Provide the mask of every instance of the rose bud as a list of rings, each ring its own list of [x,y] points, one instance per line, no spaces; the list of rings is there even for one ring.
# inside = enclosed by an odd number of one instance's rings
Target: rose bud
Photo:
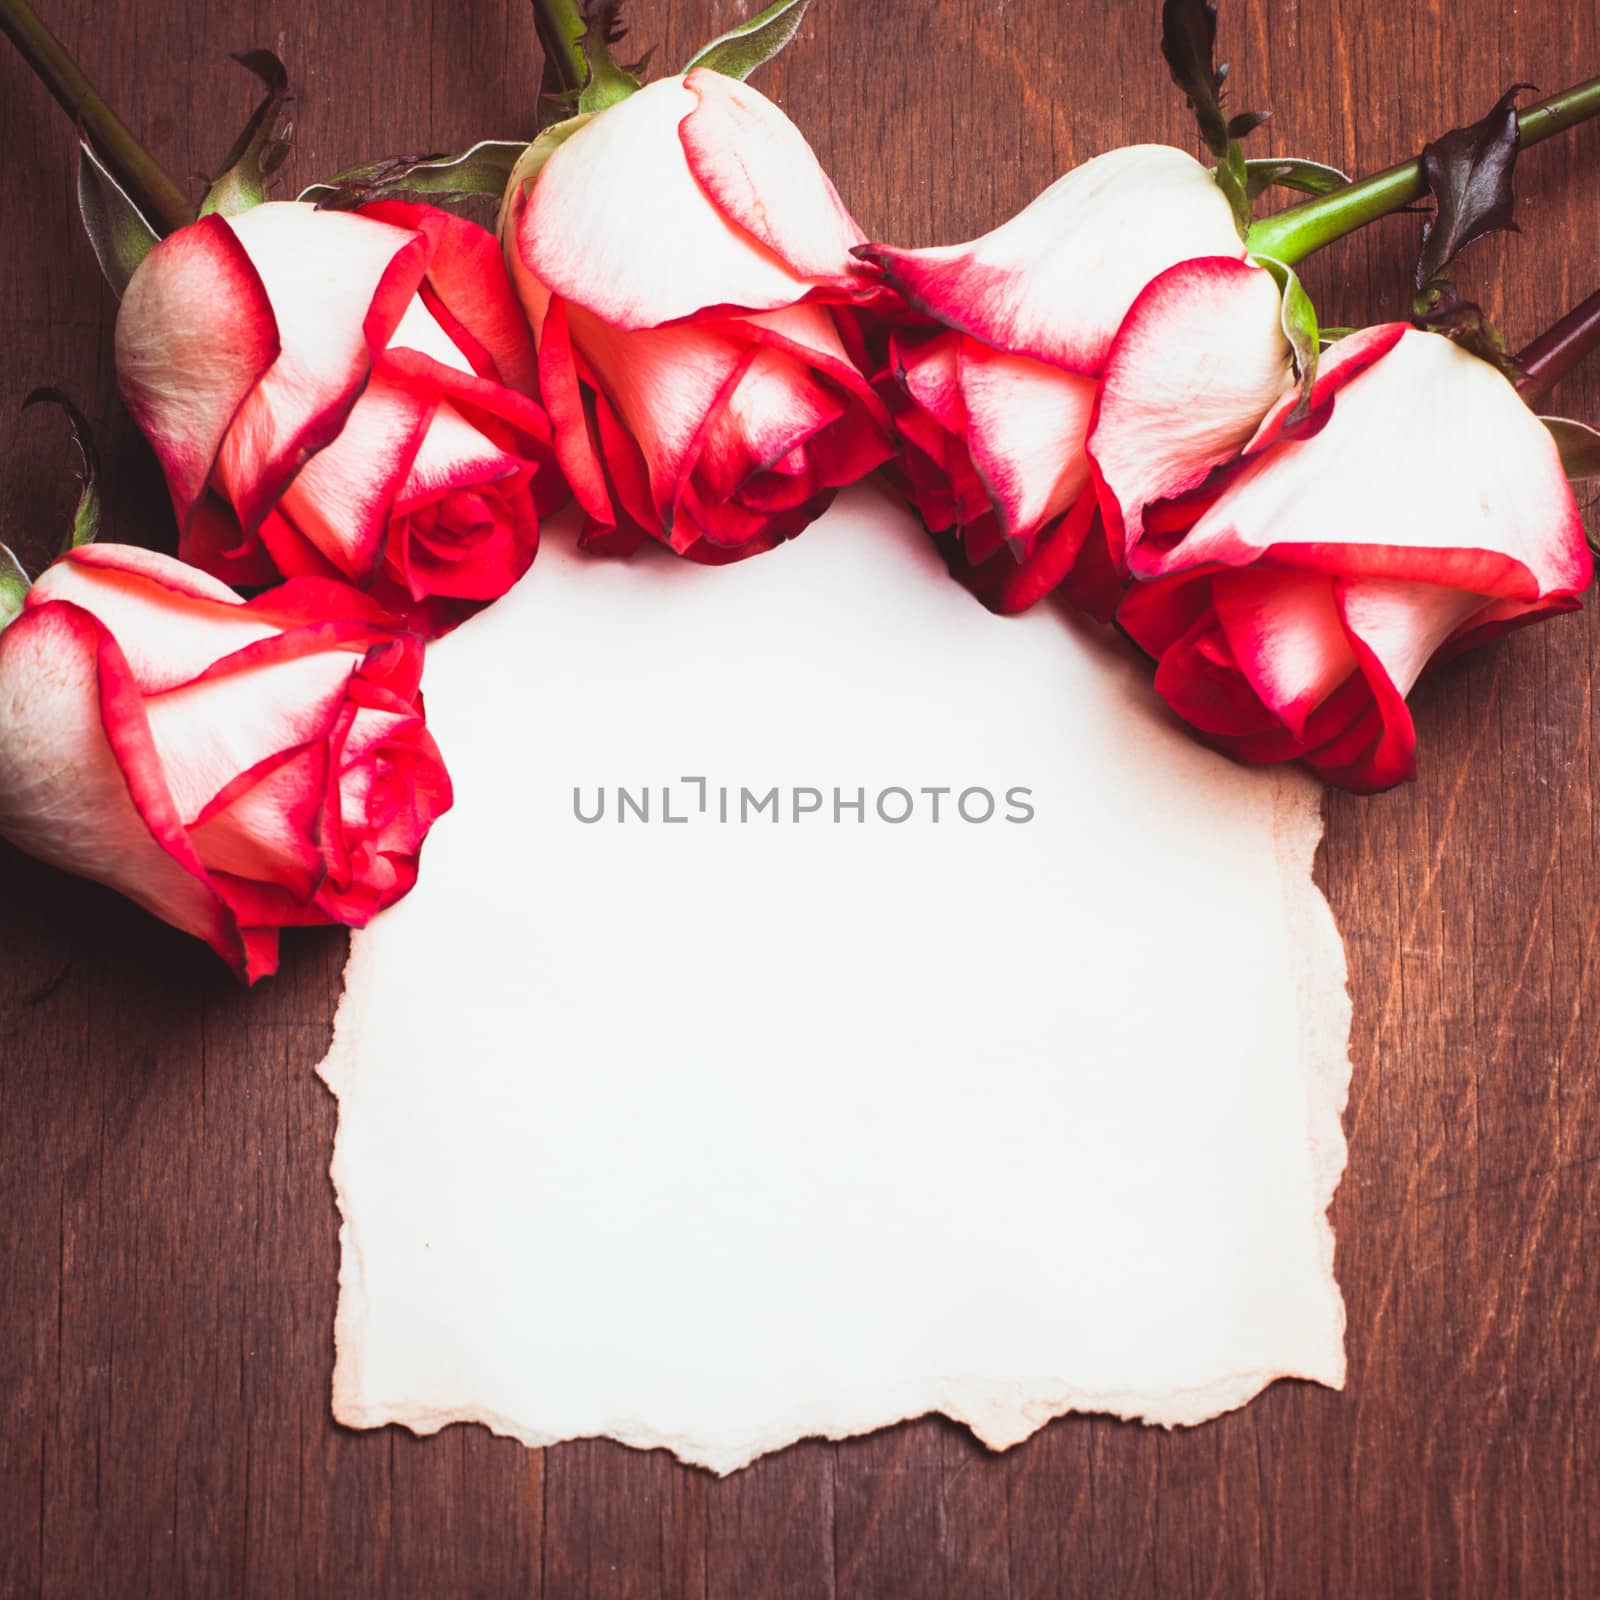
[[[216,579],[163,555],[129,547],[91,545],[68,553],[40,576],[0,640],[0,835],[50,864],[109,885],[168,922],[208,943],[249,983],[275,970],[281,926],[340,923],[358,927],[410,891],[421,845],[434,820],[451,806],[451,783],[425,723],[419,691],[423,643],[393,625],[370,598],[329,579],[296,578],[247,603]]]
[[[171,235],[154,249],[130,282],[116,325],[117,367],[124,397],[161,459],[177,514],[183,559],[238,585],[260,585],[281,575],[336,578],[362,588],[428,636],[444,631],[504,592],[528,569],[538,545],[538,517],[566,497],[549,446],[549,423],[537,400],[536,356],[491,234],[481,227],[427,206],[384,201],[352,214],[295,203],[266,203],[228,219],[213,214]]]
[[[837,489],[866,475],[890,455],[888,420],[861,371],[861,337],[852,307],[883,296],[875,275],[850,254],[863,237],[794,124],[754,88],[713,71],[699,69],[651,83],[585,122],[556,148],[529,182],[513,176],[502,225],[513,278],[537,336],[541,384],[563,470],[588,518],[582,543],[601,553],[628,554],[648,536],[695,560],[717,564],[765,551],[800,532],[826,508]]]
[[[1151,280],[1178,262],[1204,256],[1216,270],[1235,268],[1275,288],[1265,273],[1241,266],[1244,251],[1230,205],[1206,168],[1173,147],[1137,146],[1109,152],[1069,172],[1008,222],[968,244],[907,251],[876,243],[857,252],[877,264],[915,313],[891,338],[883,377],[900,440],[897,478],[963,579],[995,610],[1020,611],[1076,572],[1079,602],[1109,615],[1121,588],[1095,524],[1096,500],[1085,446],[1108,353],[1124,317]],[[1265,367],[1271,392],[1257,405],[1241,444],[1289,379],[1292,364],[1274,301],[1247,329],[1247,348],[1229,345],[1229,329],[1213,322],[1205,299],[1213,287],[1236,299],[1237,285],[1218,279],[1187,306],[1195,337],[1211,339],[1207,378],[1215,380],[1233,361],[1248,367],[1252,391]],[[1147,417],[1162,426],[1161,411],[1194,398],[1170,380],[1153,389]]]
[[[1377,791],[1415,776],[1415,733],[1405,698],[1424,668],[1524,624],[1577,607],[1593,568],[1575,503],[1551,435],[1498,371],[1445,338],[1392,323],[1341,340],[1324,357],[1311,402],[1321,427],[1297,438],[1284,433],[1292,403],[1283,402],[1244,456],[1187,498],[1145,508],[1145,536],[1128,551],[1137,582],[1122,603],[1117,620],[1157,661],[1156,688],[1207,742],[1248,763],[1303,759],[1331,782],[1362,792]]]

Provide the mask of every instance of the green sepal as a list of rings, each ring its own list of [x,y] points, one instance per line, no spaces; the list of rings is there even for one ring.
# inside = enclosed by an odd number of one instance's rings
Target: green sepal
[[[1248,173],[1240,141],[1269,118],[1270,113],[1250,111],[1228,116],[1224,110],[1224,86],[1229,70],[1228,64],[1214,65],[1217,0],[1163,0],[1161,48],[1175,84],[1183,91],[1195,116],[1203,143],[1216,159],[1215,180],[1229,201],[1241,238],[1247,234],[1251,220],[1251,198]]]
[[[80,492],[69,527],[60,547],[60,553],[89,544],[98,537],[101,516],[100,465],[92,429],[85,416],[68,395],[55,387],[39,387],[30,392],[23,402],[23,411],[39,403],[53,404],[64,411],[80,463]]]
[[[1513,383],[1525,376],[1522,367],[1506,346],[1504,339],[1477,303],[1458,297],[1448,280],[1440,279],[1424,288],[1413,301],[1412,324],[1420,329],[1446,337],[1476,357],[1492,366]]]
[[[626,31],[621,19],[621,0],[604,0],[585,9],[586,26],[581,46],[589,74],[578,94],[576,105],[578,112],[590,114],[604,110],[637,92],[643,86],[638,74],[645,70],[650,54],[626,66],[618,64],[611,55],[611,47],[621,41]]]
[[[77,181],[77,197],[82,222],[101,269],[116,297],[120,300],[139,265],[160,240],[160,234],[110,172],[87,141],[80,141]]]
[[[702,67],[739,80],[747,79],[751,73],[772,59],[792,41],[810,0],[776,0],[771,5],[704,46],[686,66],[685,72]]]
[[[1539,418],[1554,438],[1566,478],[1575,483],[1600,477],[1600,432],[1589,425],[1573,419],[1546,416]]]
[[[1242,150],[1236,142],[1230,141],[1225,151],[1219,156],[1212,176],[1230,203],[1241,241],[1247,236],[1252,216],[1251,202],[1248,192],[1248,176]]]
[[[294,127],[283,113],[293,94],[283,61],[268,49],[236,53],[232,58],[258,77],[267,90],[225,158],[217,176],[212,180],[199,209],[201,215],[235,216],[266,201],[270,180],[288,156]]]
[[[1335,167],[1302,158],[1274,158],[1246,160],[1244,164],[1247,196],[1253,200],[1270,187],[1275,186],[1314,196],[1326,195],[1348,186],[1351,181],[1348,175]]]
[[[10,547],[0,542],[0,631],[10,624],[22,611],[31,582],[25,570]]]
[[[526,146],[520,141],[485,140],[460,153],[387,158],[343,171],[325,182],[312,183],[297,196],[298,200],[313,202],[321,209],[351,209],[378,199],[424,200],[440,207],[469,213],[499,200]]]
[[[532,0],[535,30],[544,58],[540,83],[538,127],[544,126],[548,107],[563,107],[570,113],[588,70],[582,47],[587,25],[580,0]]]
[[[530,145],[519,147],[518,156],[503,187],[503,194],[497,228],[503,247],[509,246],[505,236],[505,223],[511,211],[510,200],[515,193],[525,194],[550,156],[575,133],[593,119],[587,113],[574,116],[545,128]]]
[[[1309,415],[1321,344],[1321,340],[1315,307],[1293,268],[1271,257],[1255,256],[1250,259],[1273,277],[1281,292],[1281,328],[1294,356],[1300,391],[1298,400],[1284,423],[1286,429],[1296,425]]]

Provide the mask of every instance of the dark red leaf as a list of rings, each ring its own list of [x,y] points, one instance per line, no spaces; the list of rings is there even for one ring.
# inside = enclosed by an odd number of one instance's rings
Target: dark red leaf
[[[1474,240],[1499,229],[1515,230],[1512,177],[1519,146],[1515,97],[1529,85],[1519,84],[1508,90],[1485,118],[1442,136],[1425,147],[1422,158],[1423,177],[1435,200],[1435,215],[1424,228],[1423,245],[1414,282],[1419,292],[1443,277],[1450,263]]]

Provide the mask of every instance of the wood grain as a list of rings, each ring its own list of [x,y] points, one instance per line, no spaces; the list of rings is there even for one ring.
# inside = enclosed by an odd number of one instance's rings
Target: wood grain
[[[1591,1596],[1600,1589],[1600,1005],[1592,1004],[1600,910],[1593,697],[1600,633],[1590,613],[1523,633],[1436,676],[1414,696],[1424,758],[1418,784],[1370,803],[1335,795],[1320,870],[1348,943],[1356,1012],[1349,1171],[1334,1210],[1349,1317],[1350,1379],[1343,1395],[1286,1383],[1221,1422],[1178,1434],[1070,1417],[1001,1457],[937,1420],[838,1445],[805,1443],[724,1481],[599,1441],[536,1452],[467,1428],[431,1440],[340,1431],[328,1419],[337,1218],[326,1174],[335,1114],[311,1069],[327,1042],[344,946],[332,933],[290,938],[282,977],[247,995],[204,952],[100,891],[0,853],[0,1595],[477,1595],[1012,1600],[1100,1596]],[[1155,60],[1155,5],[1067,0],[817,0],[794,47],[761,81],[805,129],[869,232],[911,244],[987,229],[1072,163],[1116,142],[1190,139],[1183,108]],[[523,0],[311,0],[39,3],[130,122],[180,175],[204,171],[226,147],[252,96],[228,51],[267,44],[286,56],[300,86],[294,184],[371,156],[529,133],[538,61]],[[1597,0],[1523,0],[1515,7],[1396,6],[1349,0],[1226,0],[1222,27],[1238,104],[1276,109],[1260,145],[1364,170],[1412,152],[1431,131],[1479,113],[1514,79],[1553,89],[1600,69]],[[110,301],[74,221],[67,125],[10,54],[0,56],[0,535],[36,557],[54,537],[73,495],[59,422],[15,407],[35,383],[63,383],[85,403],[107,449],[113,535],[158,544],[171,534],[153,461],[113,398]],[[1600,129],[1529,152],[1521,171],[1523,236],[1482,246],[1469,274],[1517,342],[1596,286]],[[1308,279],[1327,322],[1371,321],[1402,310],[1416,218],[1394,218],[1313,264]],[[734,0],[638,0],[633,31],[671,63],[742,12]],[[1600,420],[1600,378],[1566,382],[1559,408]]]

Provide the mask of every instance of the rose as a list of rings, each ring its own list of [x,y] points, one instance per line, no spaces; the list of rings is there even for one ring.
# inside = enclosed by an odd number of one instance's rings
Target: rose
[[[1066,580],[1071,598],[1104,615],[1120,596],[1120,552],[1095,533],[1096,497],[1086,445],[1108,356],[1126,314],[1157,275],[1193,257],[1205,268],[1157,303],[1173,340],[1167,363],[1146,371],[1139,418],[1158,435],[1176,414],[1242,444],[1291,378],[1290,350],[1280,328],[1275,286],[1262,270],[1246,267],[1231,207],[1205,168],[1175,148],[1139,145],[1110,152],[1066,174],[1015,217],[971,243],[912,251],[875,243],[857,252],[878,264],[915,313],[891,334],[882,383],[901,441],[896,477],[959,574],[995,610],[1020,611]],[[1239,408],[1239,391],[1248,391],[1246,424],[1222,408]]]
[[[1302,758],[1335,784],[1369,793],[1415,776],[1415,732],[1404,698],[1424,668],[1518,626],[1576,607],[1593,569],[1579,517],[1551,435],[1496,370],[1444,338],[1396,324],[1370,329],[1338,342],[1322,360],[1307,432],[1286,428],[1292,402],[1283,402],[1249,450],[1194,494],[1145,512],[1145,535],[1128,551],[1136,582],[1117,613],[1128,634],[1157,659],[1156,689],[1210,743],[1249,763]]]
[[[250,982],[276,969],[279,927],[323,923],[361,924],[410,891],[422,840],[451,802],[450,781],[425,723],[418,688],[424,647],[416,636],[396,630],[370,598],[328,579],[297,578],[246,603],[222,583],[169,557],[130,547],[89,545],[62,558],[35,582],[20,613],[0,635],[0,835],[48,863],[110,885],[170,923],[206,941]]]
[[[860,369],[861,338],[853,308],[882,296],[874,275],[849,253],[863,238],[797,128],[755,89],[711,70],[652,82],[603,112],[568,125],[568,135],[540,166],[513,177],[502,226],[512,275],[537,336],[541,383],[563,469],[587,518],[584,546],[604,553],[628,554],[648,536],[697,561],[725,562],[765,551],[800,532],[826,508],[836,489],[866,475],[891,454],[887,419]]]
[[[214,214],[173,234],[154,249],[130,282],[115,329],[122,394],[161,458],[180,525],[183,559],[236,584],[259,585],[282,575],[340,578],[371,593],[421,631],[436,635],[502,593],[529,567],[538,545],[538,515],[564,499],[537,393],[536,357],[490,233],[430,207],[384,201],[350,214],[297,203],[266,203],[227,220]]]

